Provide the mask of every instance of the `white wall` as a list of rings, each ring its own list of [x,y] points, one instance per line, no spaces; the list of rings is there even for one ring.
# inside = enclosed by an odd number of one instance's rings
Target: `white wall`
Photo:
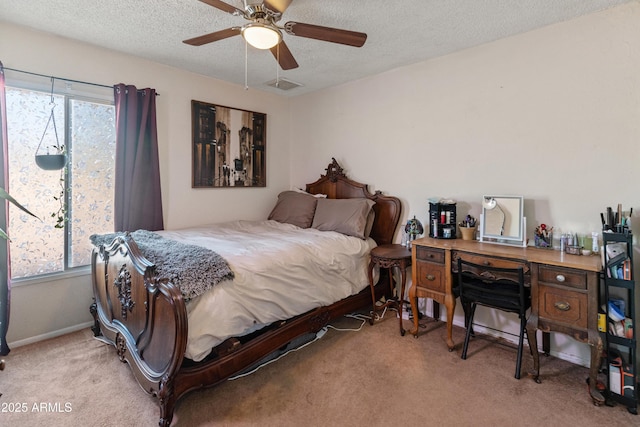
[[[459,217],[471,213],[478,218],[482,194],[515,194],[524,196],[529,235],[537,223],[551,224],[561,231],[587,232],[600,230],[599,214],[608,206],[632,207],[640,214],[637,187],[640,178],[640,2],[634,2],[619,7],[357,81],[353,83],[295,98],[292,102],[292,183],[308,183],[333,155],[352,179],[373,184],[373,188],[402,198],[405,218],[415,215],[426,224],[429,197],[456,198]],[[554,335],[552,345],[569,358],[589,362],[585,346]],[[456,322],[462,324],[461,310],[456,312]],[[632,223],[640,230],[640,215]]]
[[[279,192],[289,188],[289,101],[285,98],[175,69],[133,57],[0,22],[0,59],[5,67],[70,79],[108,85],[122,83],[155,88],[160,95],[157,99],[157,117],[165,228],[175,228],[235,219],[261,219],[266,217],[273,206]],[[219,189],[191,189],[191,103],[193,99],[267,114],[267,188]],[[10,345],[25,343],[85,324],[91,320],[88,309],[92,295],[89,275],[85,270],[84,274],[58,277],[26,284],[15,284],[12,290],[11,315],[8,337]]]

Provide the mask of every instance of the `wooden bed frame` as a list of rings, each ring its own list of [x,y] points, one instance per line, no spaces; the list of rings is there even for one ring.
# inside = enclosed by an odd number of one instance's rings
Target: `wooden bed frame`
[[[92,280],[95,300],[90,309],[95,320],[94,335],[115,347],[120,360],[129,364],[137,380],[144,390],[157,398],[160,408],[159,426],[170,426],[177,401],[188,392],[217,384],[253,365],[298,337],[318,331],[334,319],[372,304],[369,286],[357,294],[325,307],[319,307],[294,318],[277,322],[250,336],[229,339],[218,345],[206,359],[198,363],[184,358],[187,344],[187,315],[185,303],[178,288],[155,274],[155,266],[143,257],[133,239],[128,235],[116,239],[109,245],[94,249],[92,255]],[[374,195],[369,192],[366,185],[348,179],[334,158],[320,179],[306,186],[307,191],[314,194],[326,194],[330,198],[367,198],[374,201],[375,219],[370,236],[380,245],[392,243],[401,213],[401,204],[398,198],[382,195],[378,190]],[[388,286],[376,286],[376,291],[381,297]]]

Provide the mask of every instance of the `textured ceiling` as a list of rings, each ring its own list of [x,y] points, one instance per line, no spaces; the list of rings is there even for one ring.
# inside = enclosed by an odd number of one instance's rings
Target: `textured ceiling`
[[[247,56],[249,87],[278,93],[287,96],[294,96],[350,81],[552,24],[635,0],[316,0],[293,0],[279,24],[295,21],[368,33],[368,38],[362,49],[284,34],[285,41],[300,66],[296,69],[277,72],[276,62],[270,52],[249,48]],[[26,26],[42,31],[133,55],[241,85],[245,85],[245,45],[241,37],[234,37],[197,47],[184,44],[182,40],[246,23],[242,17],[234,16],[196,0],[0,0],[0,20]],[[277,76],[304,85],[287,91],[267,86]],[[228,0],[234,7],[243,8],[241,0]]]

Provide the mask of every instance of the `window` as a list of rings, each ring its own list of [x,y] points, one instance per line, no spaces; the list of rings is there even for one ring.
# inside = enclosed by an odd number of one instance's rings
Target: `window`
[[[11,205],[8,229],[10,240],[12,278],[24,278],[44,274],[60,272],[89,264],[91,252],[89,235],[113,231],[113,204],[115,141],[115,112],[112,95],[106,90],[103,98],[80,96],[59,91],[47,92],[12,86],[10,81],[6,91],[8,136],[9,186],[11,195],[41,219],[35,219]],[[59,143],[66,147],[68,159],[66,168],[56,171],[41,170],[35,163],[35,154],[42,137],[43,141],[37,154],[46,154],[47,148],[57,144],[53,125],[46,126],[53,106]],[[57,229],[56,220],[59,211],[65,213],[67,220]]]

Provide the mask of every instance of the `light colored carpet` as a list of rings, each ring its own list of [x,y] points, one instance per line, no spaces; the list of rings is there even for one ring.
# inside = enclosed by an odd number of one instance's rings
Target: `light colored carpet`
[[[460,359],[461,344],[452,352],[447,352],[444,323],[428,321],[420,337],[400,336],[396,317],[388,315],[372,327],[367,322],[358,333],[329,330],[323,338],[266,366],[249,376],[208,389],[190,393],[177,404],[173,426],[345,426],[414,425],[432,426],[540,426],[577,425],[582,426],[639,425],[640,418],[629,413],[623,405],[594,407],[587,391],[588,369],[551,357],[541,356],[542,384],[537,384],[525,374],[520,381],[513,378],[516,349],[479,336],[471,342],[467,361]],[[16,348],[5,358],[7,368],[0,373],[0,426],[156,426],[159,416],[157,402],[137,385],[127,365],[118,361],[114,348],[92,338],[89,329],[32,345]],[[359,321],[344,318],[333,324],[342,328],[358,327]],[[525,351],[523,373],[532,368],[531,356]],[[460,344],[463,339],[463,329],[454,328],[454,340]]]

